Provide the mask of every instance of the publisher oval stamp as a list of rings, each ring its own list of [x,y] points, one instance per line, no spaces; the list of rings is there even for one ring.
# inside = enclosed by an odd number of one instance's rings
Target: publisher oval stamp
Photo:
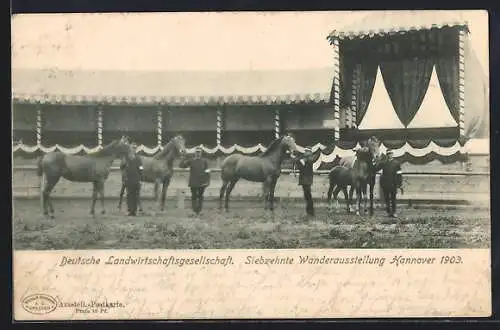
[[[57,307],[57,300],[50,295],[38,293],[39,294],[32,294],[25,297],[21,302],[23,309],[30,313],[40,315],[47,314],[53,312]]]

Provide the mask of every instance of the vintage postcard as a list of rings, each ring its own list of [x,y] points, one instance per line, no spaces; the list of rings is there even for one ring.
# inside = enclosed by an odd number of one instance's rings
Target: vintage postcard
[[[13,141],[13,312],[15,320],[79,320],[424,317],[486,317],[491,315],[488,13],[476,11],[385,11],[57,14],[16,15],[12,17]]]

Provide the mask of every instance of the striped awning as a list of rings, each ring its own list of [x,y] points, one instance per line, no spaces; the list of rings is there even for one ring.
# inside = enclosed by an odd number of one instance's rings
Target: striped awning
[[[331,42],[335,39],[356,39],[371,38],[379,36],[398,34],[404,34],[413,31],[436,29],[440,29],[446,27],[463,27],[467,29],[468,25],[467,22],[460,19],[452,11],[416,11],[394,11],[380,12],[368,14],[365,18],[351,25],[339,30],[334,30],[328,35],[327,39]]]
[[[34,103],[50,103],[73,104],[88,103],[154,105],[173,105],[263,104],[325,103],[329,101],[333,76],[333,68],[322,68],[301,70],[261,71],[254,70],[219,72],[147,72],[133,71],[92,71],[37,69],[13,69],[13,98],[15,102]]]
[[[132,96],[88,95],[64,95],[46,94],[42,95],[38,94],[18,94],[13,96],[14,102],[23,103],[58,104],[90,104],[129,105],[135,104],[146,105],[196,106],[226,104],[250,105],[259,104],[263,105],[282,104],[318,103],[327,103],[330,97],[330,93],[315,93],[313,94],[298,94],[276,95],[237,95],[215,96],[173,96],[167,97],[145,96]]]

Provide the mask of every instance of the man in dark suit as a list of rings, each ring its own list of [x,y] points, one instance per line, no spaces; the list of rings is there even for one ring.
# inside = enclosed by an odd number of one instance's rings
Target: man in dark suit
[[[205,189],[210,183],[210,171],[207,160],[202,157],[202,149],[198,146],[195,151],[194,157],[190,159],[183,159],[180,163],[179,167],[185,168],[190,167],[189,182],[189,186],[191,189],[191,195],[192,209],[194,213],[199,214],[202,209],[203,200],[203,196]]]
[[[299,182],[298,184],[302,186],[303,191],[306,202],[306,211],[309,216],[313,216],[315,215],[312,196],[311,191],[311,187],[313,183],[313,166],[312,151],[310,148],[306,148],[303,156],[294,161],[299,171]]]
[[[127,196],[127,200],[128,216],[136,216],[139,195],[140,185],[140,180],[143,168],[141,159],[136,153],[136,144],[133,142],[131,150],[126,160],[125,167],[126,182]]]
[[[387,158],[386,162],[382,165],[382,173],[380,179],[380,184],[385,198],[386,210],[390,217],[397,217],[396,210],[396,204],[397,190],[400,189],[402,190],[402,172],[400,164],[397,160],[393,159],[393,152],[389,149],[386,154]]]

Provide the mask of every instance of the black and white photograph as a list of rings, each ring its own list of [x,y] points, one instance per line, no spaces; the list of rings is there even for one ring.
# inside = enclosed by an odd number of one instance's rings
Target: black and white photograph
[[[488,17],[485,11],[428,11],[387,11],[331,12],[46,14],[16,15],[12,17],[12,140],[13,250],[342,249],[490,249],[490,131],[488,41]]]

